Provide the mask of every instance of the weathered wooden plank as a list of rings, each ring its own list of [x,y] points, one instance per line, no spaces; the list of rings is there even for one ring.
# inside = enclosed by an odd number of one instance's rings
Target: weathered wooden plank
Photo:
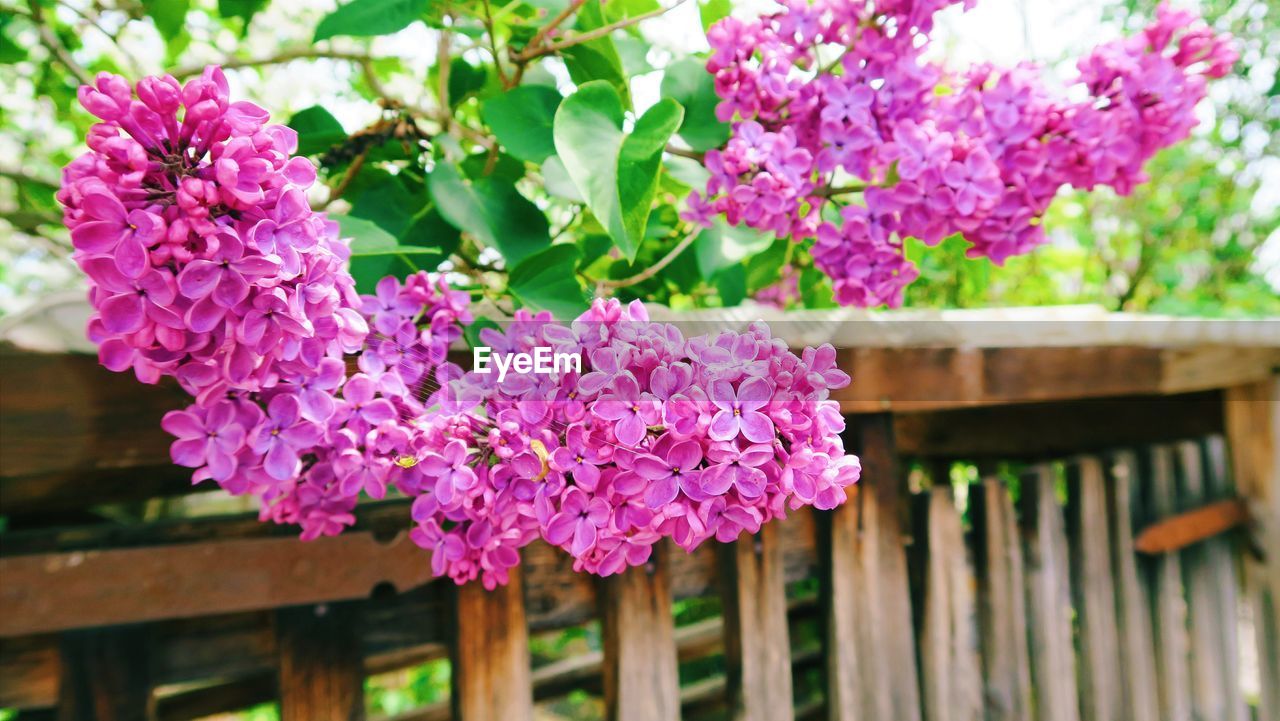
[[[1216,579],[1214,586],[1223,620],[1222,653],[1225,659],[1224,673],[1227,701],[1227,721],[1246,721],[1250,718],[1241,687],[1241,663],[1239,629],[1241,602],[1239,596],[1240,581],[1236,572],[1237,566],[1233,546],[1227,538],[1208,539],[1212,553],[1217,556],[1211,568]],[[1225,440],[1220,434],[1202,439],[1202,451],[1205,457],[1206,489],[1210,499],[1222,499],[1234,495],[1234,484],[1229,474]]]
[[[601,619],[603,630],[603,661],[604,693],[607,718],[613,721],[676,721],[679,717],[679,685],[670,582],[667,563],[668,547],[664,543],[657,545],[648,566],[629,569],[622,573],[602,580],[600,584]]]
[[[1036,695],[1036,721],[1080,721],[1073,640],[1069,553],[1062,509],[1058,502],[1055,490],[1056,471],[1052,465],[1038,463],[1021,478],[1021,523],[1025,553],[1029,650],[1031,674]]]
[[[999,479],[989,478],[974,490],[971,502],[976,552],[975,561],[978,583],[979,632],[985,692],[986,717],[994,721],[1018,721],[1030,718],[1032,711],[1030,669],[1026,632],[1025,584],[1022,553],[1012,501],[1006,486]]]
[[[1089,721],[1122,721],[1124,717],[1122,688],[1110,538],[1108,525],[1106,491],[1102,464],[1097,457],[1081,456],[1068,465],[1069,504],[1068,534],[1072,542],[1071,556],[1073,597],[1078,620],[1077,635],[1082,719]]]
[[[281,721],[361,721],[365,718],[363,692],[363,660],[360,651],[360,610],[356,603],[335,603],[280,609],[276,614],[279,661],[278,689],[280,701]]]
[[[1187,721],[1191,720],[1190,675],[1186,626],[1186,606],[1182,590],[1182,572],[1177,553],[1169,553],[1141,561],[1142,580],[1151,610],[1160,713],[1162,721]],[[1144,513],[1149,523],[1176,513],[1176,485],[1173,446],[1159,445],[1150,449],[1146,475]]]
[[[862,472],[857,502],[858,516],[857,558],[854,587],[860,590],[858,624],[859,651],[861,658],[875,661],[860,664],[862,689],[866,692],[862,718],[877,721],[915,721],[922,718],[911,598],[903,530],[903,517],[908,514],[903,479],[899,472],[891,419],[887,413],[851,418],[849,432],[861,458]]]
[[[1240,494],[1247,499],[1253,516],[1256,542],[1267,560],[1249,559],[1245,562],[1246,590],[1252,608],[1261,690],[1258,708],[1260,721],[1280,721],[1280,437],[1280,378],[1274,376],[1266,380],[1229,389],[1226,394],[1226,430],[1233,471]]]
[[[1210,539],[1181,551],[1183,573],[1188,605],[1192,702],[1192,717],[1228,721],[1242,721],[1244,712],[1243,703],[1239,698],[1238,645],[1236,641],[1238,608],[1235,597],[1235,582],[1230,549],[1222,539]],[[1199,442],[1185,441],[1176,444],[1180,484],[1180,505],[1184,508],[1200,506],[1213,497],[1206,474],[1207,464]],[[1221,469],[1222,477],[1216,483],[1225,484],[1225,469]]]
[[[1123,674],[1124,717],[1130,721],[1160,721],[1150,611],[1139,580],[1133,533],[1134,506],[1140,478],[1137,455],[1129,450],[1115,454],[1110,460],[1110,472],[1107,487],[1107,507],[1115,585],[1116,614],[1120,633],[1120,669]]]
[[[0,637],[81,627],[249,610],[315,602],[366,597],[378,584],[389,583],[404,590],[431,581],[430,565],[423,561],[423,551],[402,534],[390,543],[381,543],[370,533],[349,533],[304,544],[292,538],[235,539],[164,547],[0,557],[0,575],[7,581],[0,589]]]
[[[983,718],[983,682],[974,633],[973,575],[967,556],[962,523],[949,482],[935,477],[935,483],[925,499],[923,523],[916,524],[917,541],[922,556],[924,597],[919,636],[923,717],[925,721],[976,721]]]
[[[56,715],[57,721],[149,721],[154,710],[148,636],[144,626],[119,627],[65,632],[60,637],[61,674]]]
[[[1035,460],[1175,440],[1221,432],[1223,425],[1222,393],[1216,390],[1171,396],[1131,396],[1069,400],[1062,402],[1017,403],[894,414],[895,442],[902,456],[922,458],[987,458]]]
[[[779,522],[765,524],[757,536],[744,535],[734,542],[721,547],[721,590],[724,607],[726,673],[730,707],[735,721],[788,721],[793,718],[790,644],[787,624],[785,583],[779,540]]]
[[[860,658],[859,625],[865,614],[865,589],[858,586],[860,570],[858,519],[858,490],[855,486],[848,503],[829,512],[818,514],[818,547],[820,559],[820,597],[825,625],[824,644],[827,717],[830,721],[855,721],[864,718],[862,707],[869,693],[863,686],[861,665],[867,662]]]
[[[511,568],[509,584],[487,592],[478,582],[457,587],[452,677],[453,693],[451,699],[456,721],[487,721],[494,718],[509,721],[533,721],[533,699],[527,626],[523,598],[523,575],[521,567]]]

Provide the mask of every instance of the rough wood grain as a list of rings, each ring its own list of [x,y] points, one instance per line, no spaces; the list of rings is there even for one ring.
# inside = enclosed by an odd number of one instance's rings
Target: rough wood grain
[[[511,569],[509,584],[487,591],[477,582],[457,587],[452,677],[453,693],[451,700],[456,721],[488,721],[496,718],[505,721],[533,721],[533,701],[528,636],[523,598],[523,574],[518,566]]]
[[[1280,721],[1280,378],[1273,376],[1266,380],[1229,389],[1226,394],[1226,430],[1232,469],[1240,494],[1246,498],[1255,521],[1255,540],[1267,561],[1246,560],[1246,589],[1252,609],[1261,689],[1259,704],[1259,721]]]
[[[1188,606],[1192,703],[1192,717],[1228,721],[1242,721],[1244,711],[1239,689],[1237,626],[1238,611],[1231,551],[1222,539],[1210,539],[1180,552]],[[1198,441],[1185,441],[1177,444],[1181,508],[1193,508],[1202,505],[1213,497],[1208,478],[1208,464]],[[1214,482],[1225,485],[1225,468],[1222,477]]]
[[[1123,721],[1122,673],[1120,668],[1115,598],[1105,483],[1101,461],[1097,457],[1081,456],[1068,465],[1069,502],[1068,513],[1068,532],[1072,545],[1071,555],[1073,598],[1078,620],[1077,638],[1080,682],[1081,714],[1085,721]]]
[[[149,721],[154,710],[148,637],[145,627],[129,626],[66,632],[60,636],[61,674],[55,718],[59,721]]]
[[[779,537],[779,521],[765,525],[756,537],[745,534],[733,543],[721,546],[721,592],[723,600],[727,689],[732,718],[736,721],[788,721],[793,718],[790,643],[787,623],[785,585]]]
[[[1004,482],[989,477],[973,490],[971,502],[976,552],[975,561],[978,583],[979,634],[982,660],[987,718],[993,721],[1019,721],[1031,718],[1032,709],[1030,671],[1026,631],[1025,586],[1021,545],[1011,498]]]
[[[1162,721],[1187,721],[1191,720],[1190,674],[1186,625],[1186,606],[1182,590],[1182,574],[1178,554],[1170,553],[1140,560],[1143,584],[1151,610],[1160,714]],[[1175,513],[1177,488],[1173,446],[1159,445],[1150,448],[1146,472],[1144,512],[1146,522],[1154,522]]]
[[[336,603],[280,609],[276,614],[279,660],[278,684],[281,721],[364,721],[363,681],[363,661],[360,651],[360,613],[357,604]]]
[[[1036,694],[1036,721],[1080,721],[1073,640],[1069,553],[1062,508],[1058,502],[1055,490],[1057,475],[1055,468],[1047,464],[1036,464],[1022,478],[1021,523],[1025,553],[1029,654],[1033,684]]]
[[[924,721],[976,721],[983,718],[983,681],[974,632],[973,574],[967,556],[962,523],[949,482],[940,486],[935,476],[935,484],[924,500],[923,522],[915,525],[922,562],[924,597],[919,636],[923,714]]]
[[[664,543],[657,546],[648,566],[631,568],[620,574],[603,579],[600,583],[600,600],[604,650],[603,659],[604,694],[607,718],[613,721],[678,721],[680,705],[678,669],[670,584],[667,559],[668,546]]]
[[[860,652],[859,627],[865,616],[865,589],[859,586],[860,567],[857,495],[856,489],[846,504],[831,511],[818,514],[818,546],[820,562],[820,599],[825,626],[824,645],[827,718],[831,721],[857,721],[864,718],[862,707],[870,693],[863,686],[863,660]]]
[[[1125,450],[1110,458],[1110,472],[1107,487],[1107,515],[1109,519],[1113,569],[1115,574],[1116,612],[1120,636],[1120,667],[1123,674],[1124,717],[1130,721],[1160,721],[1155,670],[1150,609],[1140,583],[1134,544],[1134,507],[1140,481],[1137,455]]]
[[[899,471],[891,419],[887,413],[851,418],[848,433],[861,458],[862,472],[857,498],[858,536],[855,588],[860,589],[858,629],[861,658],[875,661],[861,664],[862,687],[866,692],[862,718],[877,721],[915,721],[922,718],[911,598],[902,521],[909,512],[905,499],[905,485]]]

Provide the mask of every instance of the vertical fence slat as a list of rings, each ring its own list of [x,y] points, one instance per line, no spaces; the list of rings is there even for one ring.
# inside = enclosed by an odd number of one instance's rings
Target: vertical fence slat
[[[279,690],[282,721],[360,721],[364,719],[363,686],[363,652],[360,642],[360,609],[356,603],[335,603],[282,609],[276,612],[277,643],[279,658]]]
[[[986,717],[994,721],[1019,721],[1031,718],[1031,688],[1026,630],[1027,622],[1022,552],[1011,498],[1004,482],[989,478],[975,489],[972,505],[978,584],[979,631],[985,686]]]
[[[720,547],[722,595],[724,602],[724,622],[727,692],[735,721],[789,721],[793,718],[792,679],[783,558],[777,521],[765,525],[757,536],[744,535],[737,541]]]
[[[857,583],[863,590],[865,602],[864,627],[868,632],[860,637],[862,657],[876,662],[863,664],[865,687],[871,698],[866,718],[871,720],[916,721],[921,718],[921,709],[910,588],[902,524],[907,509],[904,485],[899,473],[891,414],[858,415],[851,419],[862,464],[859,499],[859,546],[861,575]]]
[[[917,525],[917,544],[921,545],[924,593],[920,639],[921,681],[925,721],[976,721],[983,718],[983,700],[981,672],[973,630],[974,600],[971,586],[973,575],[968,562],[962,523],[950,486],[935,480],[935,485],[927,495],[922,522]]]
[[[1074,601],[1078,622],[1081,711],[1084,721],[1121,721],[1124,717],[1122,711],[1122,695],[1114,587],[1108,524],[1106,492],[1102,463],[1097,457],[1085,456],[1076,459],[1069,465],[1069,535],[1072,546],[1071,559]]]
[[[452,700],[455,721],[533,721],[533,701],[527,625],[523,600],[522,574],[519,566],[511,568],[509,584],[487,592],[477,581],[457,588],[455,638],[453,643]]]
[[[1186,607],[1182,592],[1182,577],[1178,554],[1166,553],[1144,562],[1143,581],[1151,611],[1161,721],[1187,721],[1191,720],[1190,673],[1187,658]],[[1161,444],[1150,449],[1145,508],[1148,523],[1173,515],[1176,511],[1175,495],[1176,491],[1173,447]]]
[[[1222,580],[1217,567],[1224,564],[1230,573],[1231,553],[1223,539],[1208,539],[1185,549],[1181,552],[1183,573],[1188,605],[1192,702],[1192,713],[1194,718],[1233,721],[1237,718],[1231,688],[1238,684],[1238,672],[1233,673],[1236,659],[1227,659],[1227,635],[1237,633],[1237,608],[1225,608],[1225,593],[1233,590],[1219,587]],[[1193,440],[1176,444],[1183,508],[1195,508],[1211,500],[1205,473],[1205,464],[1200,445]]]
[[[680,716],[679,684],[672,603],[666,544],[657,544],[648,566],[631,568],[620,574],[602,579],[600,585],[604,656],[603,676],[607,719],[611,721],[677,721]]]
[[[1115,574],[1116,610],[1120,636],[1120,663],[1123,679],[1125,717],[1131,721],[1160,721],[1157,695],[1150,611],[1139,580],[1133,530],[1134,506],[1139,480],[1138,459],[1132,451],[1116,453],[1111,460],[1111,474],[1107,497],[1112,547],[1112,563]]]
[[[820,595],[825,621],[824,648],[826,679],[827,721],[860,721],[867,718],[863,710],[867,697],[861,665],[867,662],[860,658],[859,631],[865,617],[864,588],[859,585],[860,569],[858,519],[858,496],[861,490],[854,487],[846,504],[831,511],[818,514],[818,548],[820,556]]]
[[[1280,376],[1229,389],[1226,395],[1225,422],[1234,475],[1240,491],[1248,501],[1255,521],[1256,537],[1267,561],[1250,560],[1246,564],[1247,591],[1252,606],[1261,690],[1259,708],[1259,721],[1280,721],[1280,441]]]
[[[1248,721],[1249,717],[1240,682],[1239,614],[1240,606],[1235,560],[1231,543],[1223,537],[1208,540],[1215,591],[1223,625],[1221,637],[1226,703],[1225,721]],[[1205,439],[1201,445],[1205,460],[1205,487],[1209,501],[1221,500],[1235,494],[1227,467],[1225,442],[1222,437],[1214,435]]]
[[[153,716],[154,700],[152,694],[148,636],[143,625],[71,631],[60,634],[61,673],[57,706],[54,716],[58,721],[149,721]]]
[[[1071,621],[1072,617],[1068,546],[1062,509],[1055,494],[1055,473],[1052,466],[1040,463],[1023,476],[1021,485],[1022,521],[1025,554],[1030,658],[1038,721],[1080,721]]]

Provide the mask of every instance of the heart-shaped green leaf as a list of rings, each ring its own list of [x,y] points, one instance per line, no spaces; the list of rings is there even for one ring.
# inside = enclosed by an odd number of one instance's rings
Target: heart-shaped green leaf
[[[554,88],[540,85],[523,85],[485,101],[481,111],[482,118],[510,154],[525,161],[540,163],[556,152],[552,132],[554,117],[563,96]]]
[[[665,98],[648,110],[636,123],[631,133],[623,132],[624,116],[621,98],[610,82],[596,81],[581,85],[575,94],[565,99],[556,114],[553,132],[556,150],[567,172],[591,211],[629,261],[634,259],[644,234],[658,182],[663,150],[683,118],[683,108],[673,100]]]

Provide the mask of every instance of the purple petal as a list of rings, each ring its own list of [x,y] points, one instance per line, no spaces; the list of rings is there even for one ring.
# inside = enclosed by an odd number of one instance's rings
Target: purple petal
[[[728,410],[721,410],[716,413],[708,429],[708,434],[713,440],[728,441],[735,439],[739,431],[739,417]]]
[[[740,418],[740,426],[742,434],[749,440],[755,443],[771,443],[776,434],[772,420],[767,416],[756,411],[744,412]]]

